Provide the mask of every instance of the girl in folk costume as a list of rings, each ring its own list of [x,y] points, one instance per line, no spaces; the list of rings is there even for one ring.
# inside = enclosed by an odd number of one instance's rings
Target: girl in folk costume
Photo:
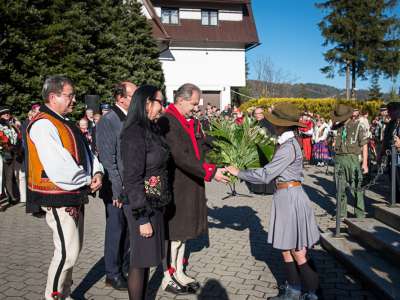
[[[314,126],[310,116],[308,114],[304,114],[306,115],[303,115],[300,121],[304,126],[299,127],[299,132],[301,137],[304,156],[305,161],[310,162],[312,157],[312,147],[311,142],[312,144],[313,128]]]
[[[295,105],[288,103],[282,103],[271,112],[266,114],[266,119],[274,125],[276,132],[279,136],[277,149],[271,162],[262,168],[249,170],[240,170],[233,166],[225,167],[231,174],[241,179],[254,184],[267,184],[274,180],[277,187],[273,197],[268,235],[268,242],[276,249],[281,249],[288,281],[279,295],[268,299],[278,300],[307,299],[318,299],[315,293],[318,287],[318,274],[308,265],[307,249],[312,247],[319,241],[320,235],[309,198],[302,188],[303,174],[303,159],[300,146],[295,137],[293,131],[297,127],[306,128],[304,124],[299,123],[299,112]]]
[[[329,159],[329,150],[327,140],[329,131],[329,127],[323,118],[317,120],[314,130],[313,137],[312,136],[313,143],[312,154],[313,158],[313,162],[317,164],[317,166],[324,166]]]

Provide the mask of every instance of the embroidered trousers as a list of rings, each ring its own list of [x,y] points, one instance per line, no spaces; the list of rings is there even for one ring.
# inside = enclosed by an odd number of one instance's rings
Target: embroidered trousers
[[[84,212],[83,207],[79,208],[69,208],[63,207],[59,208],[41,207],[46,213],[46,221],[53,233],[54,253],[49,267],[45,295],[45,299],[70,299],[72,280],[72,274],[73,268],[76,263],[82,247],[84,226]]]

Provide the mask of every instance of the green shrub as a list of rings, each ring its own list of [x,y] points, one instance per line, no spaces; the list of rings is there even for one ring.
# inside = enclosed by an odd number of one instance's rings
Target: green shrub
[[[359,109],[368,111],[370,116],[376,116],[379,112],[379,108],[384,102],[380,100],[366,101],[360,102],[362,101],[348,100],[340,100],[328,98],[320,99],[287,98],[261,98],[252,100],[246,102],[240,106],[240,110],[244,112],[248,112],[252,110],[256,107],[262,107],[267,108],[274,104],[281,102],[289,102],[293,103],[297,105],[301,111],[309,111],[320,115],[325,118],[330,118],[330,114],[334,109],[337,103],[341,103],[346,104]]]

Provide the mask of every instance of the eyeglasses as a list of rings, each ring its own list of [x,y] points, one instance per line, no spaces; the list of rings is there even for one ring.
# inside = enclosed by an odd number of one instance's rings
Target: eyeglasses
[[[160,103],[161,106],[164,106],[164,101],[162,99],[150,98],[148,99],[153,102],[157,102]]]
[[[75,98],[75,94],[73,93],[69,94],[61,93],[60,96],[64,96],[70,99],[71,100]]]

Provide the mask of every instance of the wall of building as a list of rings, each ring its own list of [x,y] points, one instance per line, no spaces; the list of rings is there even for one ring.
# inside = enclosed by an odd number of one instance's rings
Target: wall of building
[[[189,82],[198,85],[202,90],[213,91],[219,91],[221,95],[221,109],[230,102],[231,93],[230,87],[245,86],[245,53],[244,49],[209,48],[199,48],[171,47],[169,51],[165,53],[160,57],[165,77],[167,100],[173,102],[173,93],[181,84]]]
[[[242,10],[218,10],[218,17],[220,21],[242,21],[243,19],[243,14]],[[179,8],[179,18],[182,19],[201,20],[201,9],[199,8]],[[161,18],[161,7],[155,7],[155,10],[159,18],[160,16]]]

